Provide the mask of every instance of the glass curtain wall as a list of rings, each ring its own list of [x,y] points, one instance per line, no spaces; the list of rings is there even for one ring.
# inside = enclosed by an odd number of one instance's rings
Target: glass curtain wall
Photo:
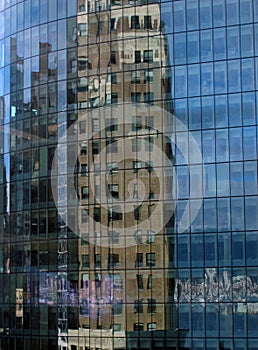
[[[258,0],[181,0],[175,1],[87,0],[2,0],[0,4],[0,310],[0,350],[55,349],[63,350],[132,349],[257,349],[258,300],[257,115],[257,96]]]

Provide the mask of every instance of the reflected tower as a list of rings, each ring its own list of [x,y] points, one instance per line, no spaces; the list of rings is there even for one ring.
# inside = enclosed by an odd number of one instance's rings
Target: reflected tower
[[[90,348],[91,342],[97,342],[99,348],[162,348],[177,347],[176,314],[173,304],[174,296],[175,274],[173,263],[174,256],[172,187],[173,183],[172,168],[173,157],[171,148],[172,118],[171,83],[166,35],[161,31],[160,4],[127,3],[103,4],[88,2],[86,7],[83,1],[79,6],[76,34],[77,47],[78,80],[71,83],[71,105],[78,104],[78,145],[74,152],[78,158],[78,173],[77,182],[80,205],[78,212],[78,232],[81,237],[78,248],[79,264],[79,329],[69,330],[68,334],[74,339],[71,345],[84,344]]]

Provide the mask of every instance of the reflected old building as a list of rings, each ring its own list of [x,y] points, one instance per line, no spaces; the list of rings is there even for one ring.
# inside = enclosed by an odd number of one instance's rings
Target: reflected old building
[[[165,111],[172,112],[170,75],[169,74],[166,36],[161,31],[159,4],[142,5],[124,4],[123,10],[119,4],[113,4],[110,11],[103,2],[101,11],[97,12],[96,4],[88,1],[88,8],[80,7],[82,11],[78,15],[77,42],[79,87],[71,102],[78,102],[78,155],[78,192],[81,202],[81,206],[78,216],[79,230],[81,238],[79,245],[79,298],[80,310],[79,323],[80,331],[69,331],[69,334],[77,335],[80,344],[85,343],[90,348],[113,349],[150,348],[152,342],[155,348],[177,347],[176,318],[173,306],[175,272],[166,270],[173,267],[173,228],[172,179],[171,164],[165,167],[165,160],[159,164],[163,173],[156,174],[157,161],[154,147],[158,147],[160,151],[159,156],[165,155],[172,162],[172,154],[170,140],[172,121]],[[155,213],[156,205],[161,199],[161,193],[164,193],[161,211]],[[170,340],[166,343],[162,338],[166,330],[170,330]],[[154,232],[154,221],[159,222],[160,230]],[[165,222],[165,206],[170,216]],[[125,114],[124,107],[129,103],[130,107]],[[155,110],[154,105],[164,109]],[[159,333],[155,341],[153,335]],[[91,140],[87,143],[90,131]]]

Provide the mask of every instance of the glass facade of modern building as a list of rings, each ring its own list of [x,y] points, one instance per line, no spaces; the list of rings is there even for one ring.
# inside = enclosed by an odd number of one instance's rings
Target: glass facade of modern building
[[[258,0],[183,0],[171,1],[139,0],[0,0],[0,293],[0,350],[56,349],[60,350],[161,349],[256,350],[258,342],[258,223],[257,183],[258,47]]]

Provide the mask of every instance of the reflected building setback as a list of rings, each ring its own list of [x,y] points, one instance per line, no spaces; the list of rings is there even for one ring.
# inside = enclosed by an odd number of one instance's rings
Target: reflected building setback
[[[25,0],[2,0],[0,6],[0,139],[0,350],[83,350],[162,349],[257,350],[258,299],[257,138],[257,37],[258,3],[252,0]]]

